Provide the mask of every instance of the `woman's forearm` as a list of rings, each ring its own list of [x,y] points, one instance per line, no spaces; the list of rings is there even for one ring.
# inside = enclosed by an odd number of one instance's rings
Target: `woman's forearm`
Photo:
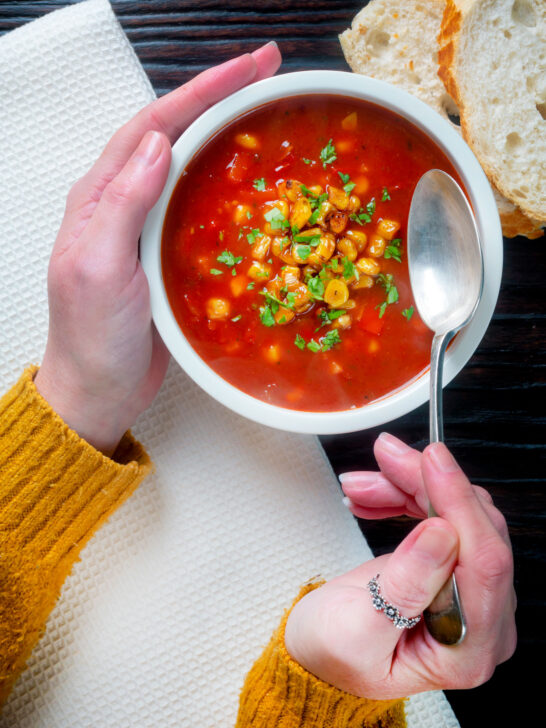
[[[33,380],[36,369],[27,369],[16,385],[0,399],[0,704],[5,700],[43,631],[48,616],[56,602],[62,585],[84,545],[111,514],[134,490],[151,469],[151,462],[139,444],[129,435],[125,436],[111,459],[104,456],[79,437],[60,419],[36,390]]]

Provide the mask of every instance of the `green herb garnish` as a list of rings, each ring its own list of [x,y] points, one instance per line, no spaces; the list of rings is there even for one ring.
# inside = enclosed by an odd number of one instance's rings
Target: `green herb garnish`
[[[321,350],[324,352],[329,350],[333,348],[336,344],[341,343],[341,338],[337,329],[331,329],[321,340]]]
[[[260,229],[256,228],[251,230],[251,232],[246,235],[248,243],[251,245],[254,244],[257,238],[261,233]]]
[[[295,338],[294,343],[299,349],[303,351],[305,348],[305,339],[299,334],[297,334]]]
[[[347,280],[354,278],[358,281],[359,279],[359,272],[351,261],[346,257],[342,258],[343,266],[343,277]]]
[[[263,178],[259,179],[255,179],[253,183],[253,186],[256,190],[261,191],[265,191],[266,184],[265,179],[266,178]]]
[[[270,223],[272,229],[290,228],[290,224],[283,214],[278,208],[275,207],[265,213],[264,217],[266,221]]]
[[[269,305],[264,305],[266,306],[260,307],[260,319],[263,325],[267,327],[271,327],[275,325],[275,321],[271,309]]]
[[[315,299],[322,300],[324,293],[325,288],[323,282],[320,278],[315,276],[310,278],[307,283],[307,286],[309,291]]]
[[[357,183],[350,182],[350,178],[349,174],[345,174],[341,172],[338,172],[342,182],[344,183],[343,190],[349,195],[355,187]]]
[[[222,273],[224,272],[215,268],[211,268],[210,271],[211,274],[216,276],[224,274]]]
[[[333,139],[329,139],[328,143],[320,152],[320,158],[325,169],[328,164],[332,164],[337,158],[336,150],[333,144]]]
[[[391,198],[386,187],[383,187],[383,189],[381,201],[385,202],[383,201],[391,200]]]
[[[235,322],[239,321],[242,317],[242,315],[240,314],[231,319],[232,322]]]
[[[409,321],[411,318],[414,312],[414,308],[412,305],[408,308],[402,311],[402,315]]]
[[[398,302],[399,296],[396,286],[394,284],[394,278],[392,274],[378,274],[377,282],[385,288],[386,294],[386,301],[376,307],[379,311],[379,318],[382,318],[385,312],[387,305],[393,304]]]
[[[242,256],[234,256],[229,250],[225,250],[217,257],[217,261],[225,264],[229,267],[232,267],[241,262],[243,258]]]
[[[307,344],[307,348],[313,352],[313,353],[317,353],[321,349],[320,344],[319,344],[313,339],[311,339]]]
[[[389,245],[385,248],[384,258],[388,259],[392,258],[401,264],[401,252],[402,252],[400,247],[401,243],[401,238],[391,240]]]

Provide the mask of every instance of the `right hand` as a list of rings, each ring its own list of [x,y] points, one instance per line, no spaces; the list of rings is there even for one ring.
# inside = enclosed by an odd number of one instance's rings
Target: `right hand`
[[[285,634],[285,645],[291,656],[305,668],[323,680],[349,693],[373,699],[393,699],[428,690],[472,688],[488,680],[496,666],[512,655],[516,642],[512,555],[505,521],[486,491],[471,485],[445,446],[439,442],[431,445],[421,454],[389,435],[382,435],[375,444],[375,453],[381,472],[348,473],[343,476],[343,487],[355,515],[372,518],[404,514],[425,518],[429,498],[440,517],[424,520],[410,533],[392,554],[381,556],[307,594],[295,606],[288,618]],[[413,629],[397,630],[383,613],[374,610],[366,585],[378,572],[382,596],[408,617],[416,616],[428,606],[454,568],[468,630],[464,641],[458,646],[442,646],[431,637],[423,620]]]

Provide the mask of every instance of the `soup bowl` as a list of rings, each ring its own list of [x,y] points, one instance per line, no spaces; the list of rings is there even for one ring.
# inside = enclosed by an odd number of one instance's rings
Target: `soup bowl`
[[[489,182],[474,155],[452,126],[418,99],[386,83],[355,74],[331,71],[307,71],[283,75],[261,81],[243,89],[215,105],[192,124],[174,145],[170,171],[163,193],[147,218],[141,238],[141,261],[149,281],[152,313],[156,327],[175,360],[197,384],[218,401],[243,416],[262,424],[289,431],[319,434],[331,434],[361,430],[394,420],[426,402],[429,396],[429,374],[426,366],[412,378],[366,404],[349,405],[344,409],[313,411],[311,400],[309,408],[295,409],[266,401],[244,391],[220,376],[190,342],[178,322],[169,298],[162,265],[162,238],[169,205],[178,182],[191,166],[192,161],[213,137],[217,137],[227,125],[266,104],[295,97],[305,103],[305,97],[334,96],[364,101],[394,114],[416,129],[443,153],[464,188],[474,212],[484,258],[484,283],[482,299],[471,323],[458,334],[446,353],[444,369],[444,385],[450,382],[473,354],[486,330],[494,310],[500,286],[502,267],[502,235],[497,209]],[[236,273],[232,260],[217,258],[229,266],[222,273]],[[317,169],[328,164],[327,156],[317,162]],[[211,268],[210,272],[220,275],[220,271]],[[348,176],[339,173],[344,183]]]

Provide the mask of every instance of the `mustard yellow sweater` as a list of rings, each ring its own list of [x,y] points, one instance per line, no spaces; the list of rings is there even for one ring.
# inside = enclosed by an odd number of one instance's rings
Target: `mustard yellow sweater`
[[[36,391],[33,380],[36,368],[25,371],[19,382],[0,400],[0,705],[4,702],[44,629],[47,618],[57,599],[62,585],[83,547],[99,527],[134,490],[151,469],[151,462],[141,446],[127,433],[111,458],[105,457],[68,428]],[[271,641],[250,671],[241,693],[237,728],[403,728],[405,721],[402,701],[374,701],[354,697],[319,680],[294,661],[286,651],[283,638],[287,612]],[[302,589],[300,597],[313,586]]]

